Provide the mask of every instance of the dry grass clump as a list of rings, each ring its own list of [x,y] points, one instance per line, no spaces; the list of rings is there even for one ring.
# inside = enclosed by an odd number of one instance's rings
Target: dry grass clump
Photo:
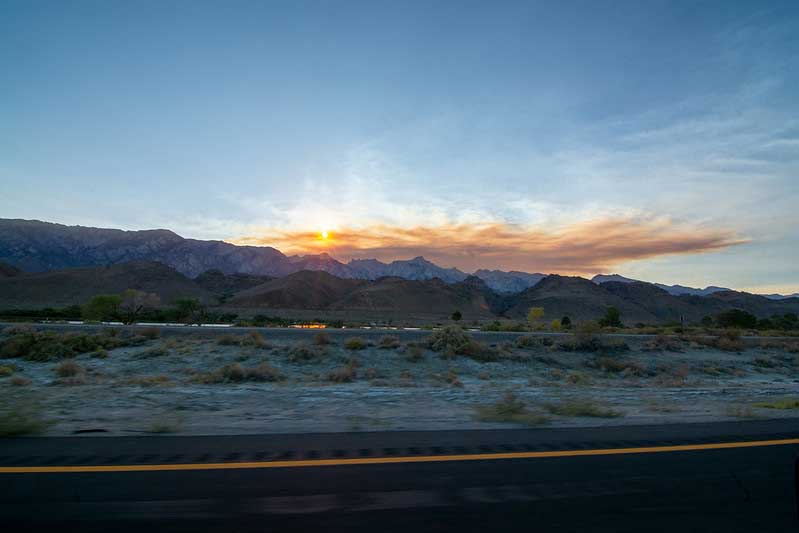
[[[583,386],[590,385],[592,381],[590,377],[584,373],[580,372],[571,372],[564,377],[567,383],[578,386]]]
[[[569,400],[556,403],[551,403],[545,404],[545,408],[551,413],[559,416],[570,417],[588,417],[611,418],[620,417],[624,413],[610,409],[602,407],[588,400]]]
[[[228,334],[223,335],[217,340],[217,344],[221,346],[253,347],[263,349],[268,349],[272,347],[264,338],[260,332],[252,331],[245,335],[239,336]]]
[[[528,425],[539,425],[547,422],[548,418],[543,414],[529,410],[523,401],[514,394],[509,391],[502,399],[492,405],[477,407],[477,418],[482,421],[489,422],[501,422],[514,423]]]
[[[521,348],[531,348],[535,347],[542,346],[542,344],[540,340],[533,336],[528,335],[524,335],[516,338],[515,343],[516,347]]]
[[[12,375],[17,369],[16,365],[0,365],[0,377],[7,377]]]
[[[82,374],[86,371],[82,366],[75,361],[70,359],[71,360],[66,360],[57,365],[54,369],[58,377],[64,378],[68,378],[77,376]]]
[[[183,426],[183,419],[180,417],[172,417],[168,416],[154,421],[144,430],[148,433],[159,434],[166,434],[179,432]]]
[[[326,332],[320,331],[315,334],[313,340],[313,344],[320,346],[328,345],[332,343],[330,335]]]
[[[681,352],[683,351],[683,346],[681,340],[674,337],[661,334],[658,334],[655,338],[646,342],[643,347],[643,350],[648,351],[658,351]]]
[[[791,409],[799,409],[799,399],[793,398],[785,398],[785,399],[763,402],[758,402],[754,404],[754,407],[770,409],[786,410]]]
[[[344,346],[347,350],[353,350],[353,351],[366,349],[367,343],[363,338],[357,337],[350,337],[345,341]]]
[[[26,386],[31,385],[32,381],[28,378],[23,376],[17,375],[12,377],[9,381],[13,386]]]
[[[500,351],[496,348],[475,340],[471,340],[462,347],[460,351],[455,352],[459,354],[481,362],[486,362],[497,361],[501,356]]]
[[[351,361],[345,365],[332,370],[327,376],[329,381],[337,383],[346,383],[354,381],[357,377],[357,363]]]
[[[573,334],[568,338],[562,340],[557,343],[557,349],[562,351],[595,352],[600,351],[614,353],[628,351],[630,347],[624,342],[617,339],[608,340],[603,338],[600,334],[601,329],[597,323],[592,321],[586,321],[577,325]]]
[[[724,331],[716,337],[701,336],[697,336],[690,338],[696,343],[723,351],[734,352],[741,352],[745,350],[746,346],[742,338],[739,330],[730,329]]]
[[[161,330],[155,327],[147,327],[139,330],[139,334],[147,339],[152,340],[159,338],[161,335]]]
[[[758,416],[752,408],[752,406],[735,404],[725,407],[725,414],[730,417],[741,418],[757,418]]]
[[[393,335],[385,335],[379,339],[377,346],[382,349],[397,349],[400,345],[400,340],[397,336]]]
[[[107,359],[110,353],[106,350],[102,348],[90,354],[90,357],[98,359]]]
[[[422,347],[416,344],[409,344],[406,351],[405,358],[408,361],[412,363],[416,363],[420,362],[424,360],[424,351]]]
[[[168,376],[164,375],[157,375],[153,376],[144,376],[131,378],[128,383],[132,385],[138,385],[146,387],[161,386],[172,385],[172,380]]]
[[[762,355],[754,358],[752,362],[753,366],[760,368],[766,369],[770,369],[775,368],[780,366],[778,362],[771,358]]]
[[[0,437],[11,437],[38,433],[44,430],[48,424],[41,417],[37,408],[28,405],[4,406],[0,413]]]
[[[145,359],[165,356],[169,354],[169,351],[165,348],[161,346],[156,346],[158,347],[153,347],[136,354],[136,358]]]
[[[621,374],[625,376],[645,376],[646,370],[640,362],[619,359],[605,356],[606,357],[599,357],[586,361],[585,365],[590,368],[595,368],[607,373]]]
[[[456,372],[454,370],[450,369],[444,377],[444,381],[450,385],[457,388],[462,388],[463,384]]]
[[[205,384],[230,383],[253,382],[275,382],[284,380],[285,378],[279,370],[266,363],[263,363],[254,367],[244,367],[238,363],[231,363],[209,373],[203,373],[195,374],[193,381]]]
[[[288,361],[294,363],[304,363],[316,360],[326,354],[326,346],[322,345],[311,345],[305,342],[297,342],[288,348]]]
[[[0,358],[21,358],[33,361],[49,361],[74,357],[80,354],[94,352],[100,349],[110,350],[119,347],[133,344],[133,338],[123,339],[103,334],[63,333],[49,331],[41,332],[27,328],[13,329],[11,334],[0,341]]]

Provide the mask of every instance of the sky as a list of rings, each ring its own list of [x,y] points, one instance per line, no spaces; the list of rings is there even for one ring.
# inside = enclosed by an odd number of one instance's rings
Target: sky
[[[0,217],[128,229],[167,228],[187,237],[275,247],[286,253],[328,253],[338,258],[404,259],[419,256],[468,271],[483,268],[583,275],[616,272],[638,279],[703,287],[712,284],[758,292],[799,292],[799,3],[774,1],[398,2],[389,1],[147,2],[0,0]]]

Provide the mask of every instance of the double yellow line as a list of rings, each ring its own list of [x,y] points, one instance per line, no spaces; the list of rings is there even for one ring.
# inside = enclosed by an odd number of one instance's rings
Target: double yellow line
[[[731,449],[799,444],[799,438],[788,439],[732,442],[724,442],[705,444],[596,449],[530,452],[516,452],[425,456],[413,456],[277,461],[210,463],[147,464],[119,465],[73,466],[20,466],[0,467],[0,474],[59,473],[132,472],[174,471],[230,470],[338,466],[416,463],[430,463],[460,461],[478,461],[512,459],[528,459],[597,456]]]

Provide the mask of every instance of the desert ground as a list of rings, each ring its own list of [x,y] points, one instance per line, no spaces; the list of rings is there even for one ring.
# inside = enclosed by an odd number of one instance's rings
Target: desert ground
[[[430,332],[289,331],[264,329],[240,332],[163,331],[157,328],[106,328],[95,331],[42,331],[33,326],[10,326],[0,335],[0,408],[7,428],[20,424],[43,435],[229,434],[393,430],[500,428],[537,425],[549,427],[709,421],[727,419],[799,417],[799,339],[742,339],[737,337],[607,336],[589,330],[557,337],[515,334],[487,335],[451,328]]]

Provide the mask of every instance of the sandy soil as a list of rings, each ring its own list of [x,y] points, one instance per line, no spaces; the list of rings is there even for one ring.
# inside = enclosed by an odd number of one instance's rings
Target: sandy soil
[[[129,435],[167,432],[178,434],[224,434],[514,427],[513,423],[481,421],[476,414],[479,407],[493,404],[512,391],[530,410],[547,414],[547,426],[585,426],[702,421],[738,418],[799,417],[799,410],[779,410],[753,406],[758,402],[799,396],[799,357],[790,346],[751,347],[737,353],[682,340],[668,351],[643,340],[627,340],[630,351],[601,353],[569,352],[537,342],[525,348],[508,343],[500,347],[501,361],[481,362],[461,356],[448,360],[425,348],[419,361],[410,361],[411,350],[405,342],[392,349],[372,345],[360,350],[347,350],[342,341],[326,346],[313,346],[313,332],[308,332],[308,349],[316,355],[309,361],[297,361],[298,341],[265,334],[266,346],[220,345],[218,340],[181,335],[149,340],[139,346],[113,349],[104,360],[87,353],[74,359],[82,368],[75,377],[60,378],[55,371],[59,362],[35,362],[18,359],[0,359],[0,365],[14,364],[17,368],[12,376],[0,378],[0,404],[5,410],[35,406],[50,422],[45,435],[69,435],[88,430],[104,430],[96,435]],[[278,382],[200,383],[219,367],[236,363],[247,369],[266,363],[285,378]],[[546,406],[575,400],[614,410],[619,416],[608,418],[558,415],[547,412]],[[355,368],[352,382],[337,383],[330,380],[331,372],[345,373],[348,365]],[[29,385],[12,385],[13,376],[30,379]]]

